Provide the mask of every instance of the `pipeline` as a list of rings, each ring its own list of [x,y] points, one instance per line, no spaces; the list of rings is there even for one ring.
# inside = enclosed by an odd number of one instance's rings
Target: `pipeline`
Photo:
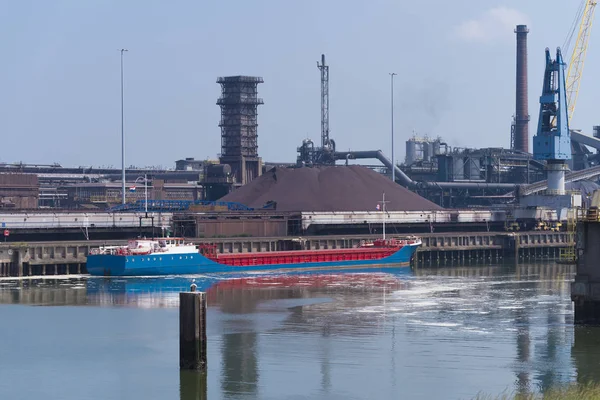
[[[583,132],[576,130],[570,130],[571,140],[579,143],[593,148],[600,151],[600,139],[583,134]]]
[[[357,151],[339,152],[335,152],[334,155],[335,160],[346,160],[347,164],[349,159],[377,159],[385,166],[390,169],[392,168],[392,163],[390,159],[385,156],[381,150],[374,150],[372,151]],[[401,170],[397,166],[393,166],[395,170],[396,180],[402,185],[406,187],[415,187],[416,183]]]
[[[424,189],[428,188],[451,189],[495,189],[518,190],[519,184],[503,183],[489,183],[467,182],[415,182],[402,171],[397,165],[393,165],[390,159],[385,156],[381,150],[373,150],[371,151],[359,151],[337,152],[334,153],[335,160],[346,160],[346,162],[350,159],[377,159],[386,167],[391,169],[393,167],[395,170],[396,181],[408,188],[419,188]]]

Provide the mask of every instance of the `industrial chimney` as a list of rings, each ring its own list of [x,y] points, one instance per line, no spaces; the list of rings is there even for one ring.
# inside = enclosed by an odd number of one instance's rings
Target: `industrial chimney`
[[[529,152],[529,134],[528,130],[530,117],[528,113],[528,88],[527,65],[527,35],[529,31],[526,25],[517,25],[515,30],[517,47],[516,54],[516,105],[515,122],[514,149],[525,152]]]

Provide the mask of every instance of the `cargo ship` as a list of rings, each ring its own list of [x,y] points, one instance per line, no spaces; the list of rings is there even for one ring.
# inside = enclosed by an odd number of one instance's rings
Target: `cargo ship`
[[[171,275],[189,275],[211,273],[260,272],[273,271],[277,272],[328,269],[347,269],[371,266],[408,267],[415,252],[421,244],[421,240],[415,237],[403,238],[379,239],[368,241],[362,241],[357,247],[340,249],[297,250],[237,253],[217,253],[215,244],[205,244],[197,245],[187,242],[182,238],[168,238],[130,240],[126,246],[108,246],[92,249],[87,258],[87,271],[94,276],[148,276]]]

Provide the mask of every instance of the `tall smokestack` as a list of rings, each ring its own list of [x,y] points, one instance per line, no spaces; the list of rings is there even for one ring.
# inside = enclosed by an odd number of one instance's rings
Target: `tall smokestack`
[[[517,25],[515,30],[517,47],[516,54],[516,102],[515,125],[514,146],[515,150],[519,150],[525,152],[529,152],[529,134],[528,130],[530,117],[528,111],[528,88],[527,65],[527,35],[529,31],[526,25]]]

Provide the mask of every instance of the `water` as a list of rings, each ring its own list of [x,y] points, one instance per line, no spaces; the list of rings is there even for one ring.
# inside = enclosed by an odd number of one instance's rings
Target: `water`
[[[471,399],[479,392],[489,393],[537,391],[575,381],[600,380],[600,331],[593,328],[574,328],[569,283],[574,277],[573,266],[543,265],[464,267],[419,270],[412,273],[386,272],[296,276],[272,276],[267,279],[247,274],[232,280],[224,276],[197,276],[196,283],[208,293],[208,374],[180,373],[178,363],[178,291],[188,288],[192,278],[137,278],[108,280],[82,277],[58,279],[0,280],[0,398],[5,399],[256,399],[395,399],[400,398]]]

